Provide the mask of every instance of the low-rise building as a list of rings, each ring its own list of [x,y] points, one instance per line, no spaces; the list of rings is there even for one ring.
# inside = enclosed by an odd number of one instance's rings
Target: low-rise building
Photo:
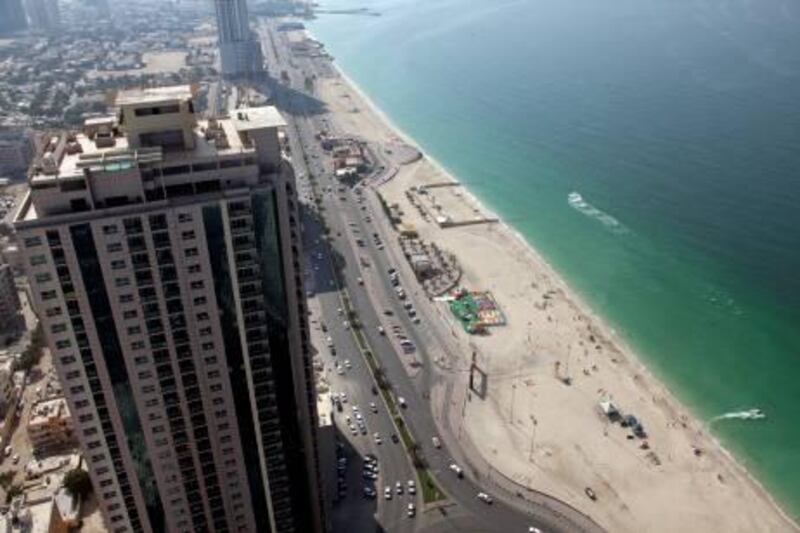
[[[34,450],[55,450],[77,445],[74,434],[74,428],[72,419],[65,397],[60,397],[37,402],[32,407],[27,427],[28,435]]]
[[[317,430],[319,457],[321,469],[323,500],[327,517],[331,516],[331,507],[337,496],[337,466],[336,443],[336,430],[333,420],[333,411],[330,391],[322,392],[318,390],[317,400],[318,426]]]

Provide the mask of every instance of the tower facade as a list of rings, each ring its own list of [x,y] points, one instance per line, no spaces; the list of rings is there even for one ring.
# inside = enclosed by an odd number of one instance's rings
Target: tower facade
[[[188,86],[141,90],[119,94],[117,116],[87,121],[83,132],[54,135],[29,175],[31,190],[15,218],[36,309],[42,322],[108,528],[112,532],[213,531],[315,532],[323,529],[316,436],[317,418],[302,276],[299,217],[290,162],[283,156],[278,132],[285,125],[275,107],[240,110],[231,118],[198,122]]]
[[[44,31],[52,31],[57,30],[60,26],[60,10],[58,0],[25,0],[25,6],[31,28]]]
[[[0,33],[19,31],[25,29],[27,25],[26,17],[21,0],[0,0]]]
[[[222,74],[228,77],[244,76],[262,71],[263,59],[260,45],[250,29],[246,0],[215,0],[215,6],[218,30],[218,41]]]

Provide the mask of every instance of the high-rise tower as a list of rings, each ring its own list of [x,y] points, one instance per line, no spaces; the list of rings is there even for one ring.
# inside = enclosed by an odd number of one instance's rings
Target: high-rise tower
[[[31,28],[46,31],[52,31],[57,30],[60,26],[60,10],[58,0],[25,0],[25,6]]]
[[[323,530],[316,435],[317,418],[302,276],[300,226],[293,170],[282,152],[279,131],[285,123],[274,107],[243,109],[227,119],[198,122],[188,86],[121,92],[116,117],[88,120],[83,132],[53,136],[29,175],[30,192],[14,218],[36,305],[73,416],[101,508],[111,532],[218,531],[316,532]]]
[[[216,12],[221,67],[223,75],[229,77],[245,76],[259,72],[263,69],[263,58],[260,45],[250,29],[246,0],[214,0]]]
[[[27,26],[26,16],[22,4],[22,0],[0,0],[0,33],[10,32],[24,30]]]

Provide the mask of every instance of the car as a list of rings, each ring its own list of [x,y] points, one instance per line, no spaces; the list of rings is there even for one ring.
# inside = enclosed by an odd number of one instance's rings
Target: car
[[[358,277],[357,280],[357,282],[358,284],[363,286],[364,285],[364,281],[362,277]]]
[[[376,386],[374,385],[371,386],[371,391],[373,395],[377,395],[378,394],[378,390]]]
[[[348,398],[346,393],[344,392],[340,392],[339,395],[340,400],[342,403],[346,403],[348,402]]]
[[[413,495],[416,494],[416,486],[414,480],[408,480],[407,484],[408,486],[408,490],[409,494]]]
[[[362,435],[367,435],[367,429],[365,425],[361,424],[360,427],[360,431]]]
[[[360,412],[356,412],[355,414],[355,418],[361,423],[363,423],[363,418]]]
[[[373,437],[376,444],[379,445],[382,443],[382,440],[379,434],[380,433],[374,433]]]
[[[441,444],[440,440],[437,436],[433,436],[432,439],[433,446],[438,449],[441,448]]]
[[[345,372],[343,367],[337,363],[336,366],[336,371],[338,375],[344,375]]]
[[[351,434],[356,435],[358,431],[355,425],[351,423],[351,424],[348,425],[349,431],[350,429]]]
[[[345,330],[349,330],[350,326],[350,322],[348,321],[343,321],[343,326]]]
[[[491,496],[484,492],[480,492],[477,494],[477,498],[482,501],[489,505],[493,504],[493,500]]]
[[[395,488],[397,495],[402,495],[404,491],[404,490],[402,482],[398,481],[397,481],[395,485]]]
[[[401,408],[406,408],[407,406],[406,401],[403,397],[399,397],[398,396],[397,401]]]
[[[409,503],[407,507],[407,513],[408,517],[414,517],[416,512],[415,504],[413,503]]]
[[[7,446],[4,451],[4,453],[5,457],[9,457],[11,455],[13,450],[11,446]]]
[[[370,408],[373,413],[377,413],[378,411],[377,404],[376,406],[375,402],[370,402]]]
[[[392,492],[391,487],[387,486],[384,490],[384,496],[386,500],[391,500],[392,498]]]
[[[373,475],[372,471],[368,470],[365,469],[362,474],[363,479],[368,480],[373,480]]]
[[[399,443],[399,438],[396,433],[395,435],[394,432],[391,436],[391,438],[392,442],[396,444]]]
[[[393,316],[394,314],[395,313],[391,310],[387,309],[383,311],[384,315],[389,316]]]
[[[529,526],[528,529],[528,533],[542,533],[541,529],[538,528],[533,526]]]
[[[458,476],[456,477],[462,478],[463,476],[463,469],[455,463],[450,463],[449,468]]]
[[[378,326],[378,333],[381,335],[385,335],[385,328],[384,330],[383,326]]]
[[[370,499],[374,499],[376,496],[376,492],[372,487],[366,486],[364,488],[363,494],[364,492],[364,497]]]
[[[585,493],[592,501],[596,501],[597,499],[596,493],[595,493],[591,487],[586,487],[585,489]]]
[[[392,275],[397,273],[396,269],[392,267],[390,267],[387,271],[389,275]],[[375,235],[377,235],[376,233]]]
[[[327,346],[331,349],[334,345],[332,337],[328,336],[326,339]]]
[[[352,368],[352,366],[350,361],[349,359],[344,361],[344,365],[348,370]]]
[[[378,459],[376,455],[371,453],[367,453],[364,457],[365,462],[369,462],[376,465],[378,464]]]
[[[412,308],[408,310],[408,315],[413,318],[417,316],[416,310],[413,308]]]
[[[415,324],[420,324],[421,322],[421,320],[419,316],[415,316],[412,318],[412,322]]]
[[[345,418],[346,423],[349,424],[352,422],[351,417],[348,415],[346,415]]]
[[[404,308],[408,310],[410,310],[413,308],[413,304],[409,301],[404,303]]]
[[[12,458],[12,462],[14,465],[18,464],[20,460],[20,456],[17,454],[15,454]]]

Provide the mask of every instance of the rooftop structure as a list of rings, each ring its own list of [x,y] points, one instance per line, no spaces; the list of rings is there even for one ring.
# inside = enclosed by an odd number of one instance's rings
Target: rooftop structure
[[[33,404],[27,428],[28,436],[35,451],[62,449],[69,446],[73,446],[77,443],[75,438],[72,418],[65,397],[60,397],[41,401]]]

